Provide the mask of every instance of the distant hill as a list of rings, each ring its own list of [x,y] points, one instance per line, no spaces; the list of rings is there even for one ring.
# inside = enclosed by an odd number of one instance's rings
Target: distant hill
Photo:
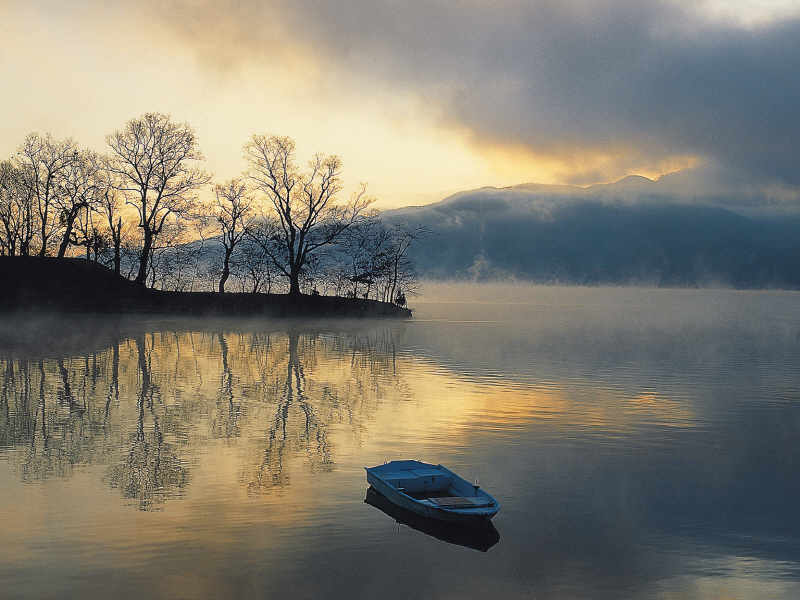
[[[692,286],[721,285],[739,288],[800,288],[800,219],[796,216],[738,211],[710,202],[674,198],[655,182],[639,177],[630,177],[614,184],[580,188],[565,186],[524,185],[507,188],[486,188],[462,192],[430,206],[404,208],[381,213],[384,221],[426,226],[432,235],[410,248],[410,255],[423,278],[484,280],[512,278],[537,282],[577,284],[644,284],[662,286]]]

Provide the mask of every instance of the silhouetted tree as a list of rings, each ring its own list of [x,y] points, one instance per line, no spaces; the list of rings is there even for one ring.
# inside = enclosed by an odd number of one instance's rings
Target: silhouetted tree
[[[425,237],[429,231],[422,226],[412,227],[400,223],[388,226],[377,217],[361,218],[347,231],[340,244],[340,252],[336,259],[339,270],[352,285],[348,295],[355,296],[373,297],[388,302],[395,302],[401,289],[406,293],[416,288],[417,276],[413,264],[407,256],[407,252],[412,243]]]
[[[28,255],[31,242],[35,233],[33,223],[33,209],[30,187],[25,180],[26,172],[11,161],[5,161],[0,164],[0,228],[0,252],[9,256]]]
[[[115,186],[125,194],[127,203],[136,209],[142,234],[142,243],[139,259],[139,266],[135,281],[144,287],[148,272],[150,258],[155,239],[161,232],[168,219],[187,215],[195,198],[195,192],[210,181],[210,175],[190,163],[204,159],[198,148],[195,132],[188,124],[174,124],[167,115],[159,113],[148,113],[141,117],[129,121],[124,129],[106,137],[106,141],[114,152],[106,167],[115,178]]]
[[[389,269],[388,258],[390,254],[388,230],[376,216],[360,219],[350,227],[341,240],[340,247],[344,255],[341,259],[343,270],[352,287],[348,295],[355,297],[359,295],[361,285],[366,291],[360,294],[369,296],[371,288],[386,275]]]
[[[243,148],[250,167],[245,175],[213,187],[214,200],[204,205],[195,203],[200,190],[212,177],[193,163],[202,160],[194,130],[187,124],[173,124],[167,114],[147,113],[105,138],[112,151],[107,157],[79,149],[71,137],[62,141],[30,133],[14,159],[0,163],[0,254],[25,256],[34,253],[64,257],[75,247],[85,247],[85,255],[112,267],[115,273],[132,279],[140,285],[177,290],[193,289],[201,280],[223,292],[231,285],[256,291],[285,291],[294,296],[306,290],[352,294],[392,301],[400,289],[407,293],[416,276],[405,251],[410,243],[422,236],[422,229],[388,228],[369,207],[374,201],[362,183],[346,203],[338,201],[342,188],[340,158],[317,153],[303,172],[295,164],[295,142],[287,137],[256,135]],[[215,244],[206,244],[209,235],[217,235],[224,251],[217,256]]]
[[[107,254],[111,243],[110,237],[104,228],[98,227],[95,221],[96,213],[93,211],[83,211],[78,215],[73,226],[73,232],[71,236],[70,244],[76,246],[85,248],[86,259],[98,261]]]
[[[247,236],[239,246],[239,251],[235,263],[237,271],[241,273],[245,281],[249,283],[249,288],[252,293],[262,292],[271,294],[276,273],[274,263],[268,250],[271,245],[275,227],[274,223],[263,220],[258,220],[247,231]]]
[[[384,300],[403,306],[406,304],[406,293],[414,291],[418,281],[416,269],[407,255],[407,251],[413,243],[426,237],[430,232],[426,227],[419,225],[412,227],[402,223],[395,223],[390,233],[390,253],[388,257],[389,270],[385,296]]]
[[[244,238],[254,223],[255,215],[253,199],[249,194],[245,183],[239,179],[234,179],[214,187],[215,203],[208,214],[201,215],[201,219],[210,220],[213,224],[214,229],[221,234],[220,238],[224,249],[218,289],[220,293],[225,293],[225,285],[231,273],[231,258],[237,246]]]
[[[76,144],[71,137],[61,141],[53,139],[49,134],[42,136],[36,133],[29,134],[18,151],[17,160],[20,168],[26,171],[25,183],[29,186],[28,192],[34,208],[29,217],[36,217],[38,231],[39,255],[46,256],[53,235],[64,227],[58,203],[62,196],[68,194],[66,181],[69,171],[79,159],[80,155]]]
[[[86,214],[98,207],[106,190],[104,186],[107,180],[102,169],[99,155],[90,151],[84,151],[75,153],[73,160],[64,169],[61,185],[61,193],[57,195],[55,204],[59,212],[60,221],[63,228],[62,237],[58,252],[58,258],[65,257],[69,245],[84,245],[89,249],[91,245],[91,227],[86,227],[85,235],[83,240],[78,240],[74,233],[75,225],[81,215]],[[90,219],[87,219],[85,224],[89,225]]]
[[[121,196],[118,191],[107,186],[100,201],[100,211],[104,218],[106,228],[110,239],[110,248],[113,252],[111,260],[112,269],[117,276],[121,274],[122,247],[124,235],[122,212],[122,201]]]
[[[340,171],[342,163],[338,157],[318,154],[309,163],[309,172],[301,173],[294,164],[295,142],[287,137],[256,135],[245,145],[245,154],[250,166],[248,174],[257,188],[265,194],[271,214],[279,224],[273,245],[265,247],[276,266],[289,281],[289,295],[300,295],[301,273],[313,256],[320,248],[336,243],[342,234],[374,200],[366,195],[363,184],[346,205],[336,204],[336,198],[341,189]]]
[[[150,287],[159,287],[164,290],[185,291],[192,291],[199,277],[198,264],[204,253],[204,241],[195,239],[195,232],[186,226],[175,221],[165,222],[161,233],[153,245],[151,250],[148,270]]]

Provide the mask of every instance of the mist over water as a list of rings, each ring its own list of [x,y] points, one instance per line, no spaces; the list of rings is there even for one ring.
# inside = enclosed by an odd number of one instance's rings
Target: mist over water
[[[140,320],[117,317],[4,315],[0,320],[0,598],[450,598],[718,598],[780,598],[800,596],[800,456],[800,294],[789,292],[759,292],[429,284],[415,301],[412,321],[307,322],[248,320]],[[450,543],[403,525],[365,502],[365,467],[401,457],[444,463],[497,496],[503,508],[493,521],[501,539],[485,553]]]

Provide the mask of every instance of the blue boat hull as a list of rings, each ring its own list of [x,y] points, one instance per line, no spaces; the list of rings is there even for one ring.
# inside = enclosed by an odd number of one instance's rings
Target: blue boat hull
[[[423,516],[453,523],[472,524],[484,523],[492,519],[499,510],[499,503],[489,494],[477,486],[471,484],[442,465],[434,465],[417,461],[394,461],[382,465],[366,468],[368,483],[389,500],[401,507]]]

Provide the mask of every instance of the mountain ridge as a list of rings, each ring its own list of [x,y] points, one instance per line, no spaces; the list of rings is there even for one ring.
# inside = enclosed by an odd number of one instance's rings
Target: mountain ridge
[[[797,214],[753,216],[731,204],[720,204],[717,199],[670,192],[674,183],[634,176],[612,183],[585,188],[526,184],[504,188],[486,187],[457,193],[431,205],[385,211],[381,216],[387,222],[404,222],[413,226],[422,225],[431,232],[427,239],[408,250],[423,279],[510,279],[537,282],[579,284],[642,284],[664,286],[690,286],[722,285],[738,288],[781,288],[800,289],[800,218]]]

